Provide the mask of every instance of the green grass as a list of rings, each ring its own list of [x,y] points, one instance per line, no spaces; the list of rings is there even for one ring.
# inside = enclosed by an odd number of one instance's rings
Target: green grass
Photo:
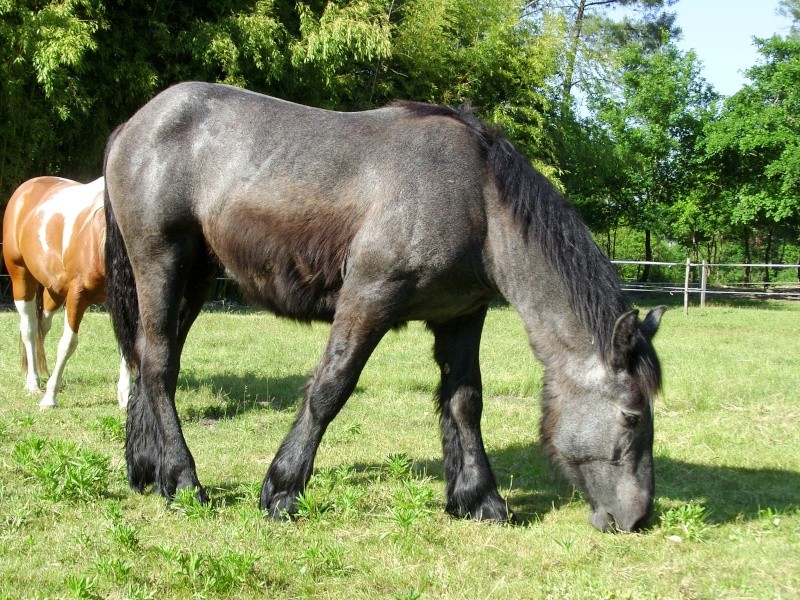
[[[260,482],[292,419],[305,382],[324,346],[327,326],[301,326],[263,314],[203,313],[188,338],[177,397],[185,434],[213,503],[199,506],[191,494],[181,494],[170,508],[158,495],[135,495],[125,485],[124,416],[115,405],[117,357],[107,315],[97,311],[87,315],[56,411],[38,412],[38,399],[24,394],[18,364],[16,315],[0,312],[0,598],[470,598],[795,598],[800,589],[800,305],[768,303],[749,307],[714,306],[683,315],[679,307],[666,314],[656,341],[665,372],[665,387],[656,407],[656,512],[651,529],[639,534],[601,534],[589,527],[587,505],[550,471],[537,446],[541,366],[531,357],[519,318],[505,307],[489,311],[481,352],[485,391],[484,434],[501,493],[522,523],[502,526],[451,519],[445,515],[441,451],[433,401],[437,372],[431,357],[432,336],[418,323],[388,335],[370,361],[350,401],[330,427],[319,451],[314,477],[300,501],[298,519],[288,523],[266,522],[258,509]],[[61,323],[58,318],[47,348],[52,363]]]

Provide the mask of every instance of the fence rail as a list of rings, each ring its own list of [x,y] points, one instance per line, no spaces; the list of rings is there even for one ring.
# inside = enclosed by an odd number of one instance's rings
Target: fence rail
[[[769,281],[751,282],[736,282],[712,287],[708,285],[708,275],[711,268],[756,268],[779,269],[798,269],[800,274],[800,264],[781,264],[763,263],[759,264],[737,263],[709,263],[705,261],[694,263],[687,258],[686,263],[644,261],[612,260],[612,264],[625,265],[643,265],[677,267],[684,267],[684,281],[682,287],[679,283],[643,282],[623,281],[623,289],[627,291],[670,293],[682,293],[684,300],[684,313],[688,315],[689,300],[690,294],[698,294],[700,298],[699,302],[701,307],[705,306],[707,295],[754,297],[764,297],[774,299],[793,299],[800,300],[800,281],[788,282],[773,282]],[[692,269],[699,269],[699,280],[691,281]],[[750,289],[736,289],[741,287]]]
[[[643,282],[623,280],[622,290],[633,292],[683,294],[684,302],[684,312],[688,314],[690,294],[699,295],[699,306],[705,306],[707,296],[714,295],[731,297],[785,299],[793,299],[800,300],[800,281],[788,282],[774,282],[764,281],[727,283],[723,285],[708,286],[708,274],[711,269],[732,268],[736,269],[755,268],[780,269],[797,269],[800,275],[800,264],[774,264],[722,263],[692,262],[687,258],[686,263],[653,261],[617,260],[610,261],[616,265],[630,265],[672,267],[682,267],[684,271],[683,282]],[[4,265],[0,263],[0,302],[11,302],[10,277],[5,271]],[[231,280],[221,276],[218,280],[218,287],[224,294]],[[699,268],[698,276],[692,281],[691,272]],[[2,251],[2,243],[0,243],[0,254]]]

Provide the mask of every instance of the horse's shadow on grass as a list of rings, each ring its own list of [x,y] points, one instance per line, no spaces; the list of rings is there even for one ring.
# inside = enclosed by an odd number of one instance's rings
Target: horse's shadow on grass
[[[691,463],[667,457],[655,457],[656,493],[657,503],[652,524],[657,523],[661,512],[674,505],[697,504],[706,507],[708,523],[727,523],[758,518],[767,509],[782,515],[800,510],[800,472],[775,469],[754,469],[730,466],[719,466]],[[527,445],[511,445],[488,454],[501,485],[516,491],[510,503],[510,507],[522,523],[534,521],[553,509],[571,502],[575,497],[571,487],[548,464],[537,444]],[[429,472],[433,473],[436,465],[428,465]]]
[[[199,407],[179,407],[181,419],[188,422],[203,420],[216,420],[236,417],[253,410],[296,411],[305,394],[306,388],[310,375],[293,375],[274,377],[266,377],[260,374],[220,372],[208,378],[197,377],[191,369],[181,371],[178,381],[178,388],[191,392],[207,388],[212,396],[218,401],[213,404]],[[356,386],[354,393],[362,391],[361,386]]]
[[[204,420],[214,420],[236,417],[253,410],[294,411],[304,394],[308,377],[303,375],[292,375],[276,377],[267,377],[253,373],[229,373],[223,372],[215,373],[213,377],[200,378],[190,369],[181,372],[178,382],[178,389],[194,391],[207,388],[216,401],[212,404],[199,407],[179,408],[182,419],[187,421]]]
[[[656,526],[663,512],[676,505],[695,504],[705,506],[708,524],[722,524],[759,518],[766,510],[778,515],[800,511],[800,473],[786,470],[703,465],[664,457],[655,457],[657,506],[651,524]],[[536,524],[544,515],[580,499],[571,486],[549,466],[536,443],[513,445],[487,452],[502,492],[509,491],[509,508],[514,514],[514,522],[519,525]],[[227,503],[257,502],[261,481],[249,485],[223,484],[215,489]],[[354,472],[349,484],[365,486],[386,475],[386,463],[360,463],[349,465],[343,460],[343,465],[352,467]],[[414,474],[444,481],[442,459],[413,461]],[[444,497],[437,501],[444,506]],[[335,486],[331,493],[337,494]]]
[[[780,514],[800,510],[800,472],[775,469],[751,469],[742,467],[706,465],[686,462],[668,457],[655,457],[656,498],[669,504],[702,504],[706,509],[709,523],[725,523],[756,518],[764,511],[770,510]],[[211,378],[197,378],[190,369],[181,373],[178,386],[191,389],[209,388],[218,401],[212,404],[182,410],[182,419],[189,420],[232,418],[252,410],[295,411],[304,394],[307,375],[295,375],[268,378],[251,373],[217,373]],[[517,522],[524,524],[536,521],[549,512],[575,500],[576,496],[571,486],[553,471],[536,442],[489,449],[489,458],[501,489],[509,491],[509,508],[515,513]],[[255,488],[242,494],[242,485],[229,482],[215,488],[227,504],[237,504],[255,495]],[[415,472],[442,481],[444,477],[442,459],[413,462]],[[354,464],[355,481],[366,485],[375,475],[386,468],[386,464]],[[253,486],[259,487],[261,482],[253,482]],[[654,521],[658,520],[658,504]]]

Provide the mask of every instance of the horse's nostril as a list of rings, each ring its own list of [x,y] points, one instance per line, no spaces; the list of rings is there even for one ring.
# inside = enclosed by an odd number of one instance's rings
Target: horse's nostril
[[[612,514],[606,511],[598,510],[591,514],[590,521],[593,527],[602,532],[612,531],[615,525],[615,520]]]
[[[648,524],[649,520],[649,515],[645,515],[633,524],[631,531],[639,531],[646,528]]]

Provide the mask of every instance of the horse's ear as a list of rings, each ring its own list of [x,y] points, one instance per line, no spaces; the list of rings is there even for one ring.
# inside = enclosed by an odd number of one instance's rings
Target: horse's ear
[[[640,330],[645,337],[649,340],[652,340],[658,329],[662,317],[668,306],[661,305],[649,311],[643,322],[641,323]]]
[[[627,358],[629,354],[633,349],[636,341],[636,336],[639,328],[638,317],[639,311],[635,309],[621,315],[617,320],[614,327],[611,344],[611,364],[617,368],[624,368],[627,363]]]

